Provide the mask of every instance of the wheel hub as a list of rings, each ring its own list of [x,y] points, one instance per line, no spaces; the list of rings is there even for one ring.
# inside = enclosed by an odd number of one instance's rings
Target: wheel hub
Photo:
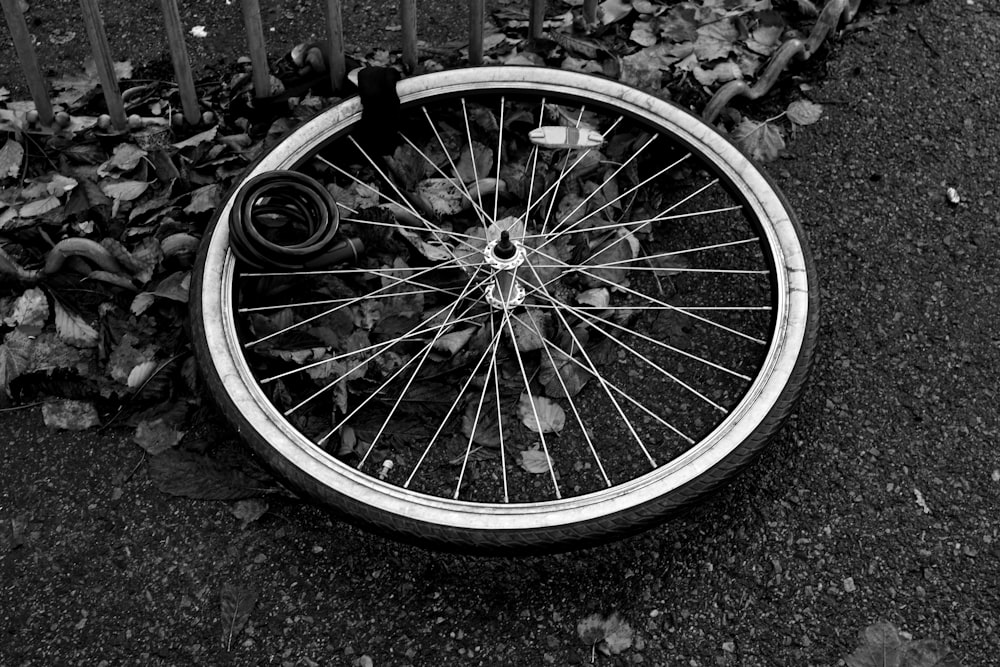
[[[505,229],[498,240],[489,242],[484,251],[485,262],[496,270],[494,279],[485,291],[486,301],[496,309],[509,309],[520,305],[526,297],[526,291],[516,278],[516,270],[525,262],[526,254],[523,246],[520,242],[510,239],[509,232]]]

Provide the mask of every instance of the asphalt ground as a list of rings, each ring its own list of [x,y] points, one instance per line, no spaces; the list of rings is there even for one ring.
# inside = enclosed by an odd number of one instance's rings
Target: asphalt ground
[[[554,557],[484,559],[435,554],[365,535],[297,502],[274,502],[266,516],[244,528],[224,504],[166,497],[151,486],[128,432],[65,434],[45,430],[36,409],[4,414],[0,448],[0,662],[12,665],[362,664],[387,665],[564,665],[588,661],[592,652],[577,639],[576,624],[591,613],[618,613],[636,629],[634,647],[617,657],[596,656],[600,665],[835,665],[855,648],[859,630],[881,618],[891,621],[917,639],[945,640],[966,667],[994,664],[998,650],[1000,470],[996,378],[1000,372],[998,279],[1000,70],[996,62],[1000,16],[992,2],[944,0],[891,5],[892,12],[862,14],[872,25],[843,36],[830,48],[827,78],[807,93],[826,110],[822,121],[793,137],[785,158],[769,165],[808,230],[822,279],[822,335],[813,377],[797,414],[756,465],[712,501],[682,519],[625,542]],[[259,591],[247,628],[226,651],[218,595],[225,583]],[[949,203],[946,188],[956,188],[960,203]]]

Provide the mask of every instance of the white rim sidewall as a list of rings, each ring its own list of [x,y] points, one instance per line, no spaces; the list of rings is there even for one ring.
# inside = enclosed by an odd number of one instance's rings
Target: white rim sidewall
[[[498,67],[450,71],[406,79],[397,86],[403,103],[423,98],[500,86],[534,90],[543,85],[554,94],[587,95],[622,105],[657,124],[668,124],[680,140],[698,147],[715,168],[737,186],[760,220],[771,220],[771,226],[763,228],[772,252],[778,294],[773,341],[760,373],[739,405],[706,439],[681,456],[643,476],[610,489],[573,498],[526,504],[487,504],[456,501],[424,495],[379,481],[331,457],[290,425],[260,390],[242,354],[235,327],[232,282],[234,262],[228,247],[228,220],[232,197],[224,205],[207,245],[200,292],[202,325],[212,366],[241,416],[278,455],[317,484],[376,509],[412,520],[454,528],[506,531],[562,526],[598,519],[644,505],[698,478],[716,465],[753,434],[772,411],[796,367],[807,327],[810,286],[805,260],[795,228],[781,200],[765,177],[742,153],[701,121],[672,105],[612,81],[573,73],[536,68]],[[324,112],[302,126],[264,157],[245,178],[298,163],[334,132],[359,119],[361,106],[356,97]]]

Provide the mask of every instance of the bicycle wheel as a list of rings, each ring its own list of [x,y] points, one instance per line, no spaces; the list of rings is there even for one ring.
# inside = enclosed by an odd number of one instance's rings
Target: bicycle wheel
[[[205,237],[192,288],[194,341],[202,370],[221,409],[253,449],[286,481],[349,521],[412,542],[443,549],[492,554],[566,550],[637,532],[696,502],[751,461],[792,410],[807,374],[817,333],[817,278],[800,227],[776,186],[733,145],[686,110],[610,80],[541,68],[501,67],[460,70],[414,77],[397,84],[401,110],[381,140],[394,136],[395,152],[382,158],[365,147],[360,100],[348,99],[299,127],[255,164],[243,182],[275,170],[308,175],[335,197],[343,237],[360,239],[365,248],[357,259],[326,268],[254,269],[234,255],[229,224],[239,188],[226,199]]]

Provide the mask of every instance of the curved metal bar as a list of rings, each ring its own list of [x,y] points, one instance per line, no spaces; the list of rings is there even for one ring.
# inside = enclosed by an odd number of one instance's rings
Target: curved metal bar
[[[712,124],[725,107],[736,97],[745,97],[751,100],[756,100],[768,92],[793,58],[797,60],[808,60],[832,31],[839,25],[845,25],[853,20],[863,0],[829,0],[820,14],[809,37],[805,39],[794,38],[783,43],[773,55],[764,72],[753,85],[741,80],[728,82],[719,88],[706,106],[702,114],[703,121]]]

